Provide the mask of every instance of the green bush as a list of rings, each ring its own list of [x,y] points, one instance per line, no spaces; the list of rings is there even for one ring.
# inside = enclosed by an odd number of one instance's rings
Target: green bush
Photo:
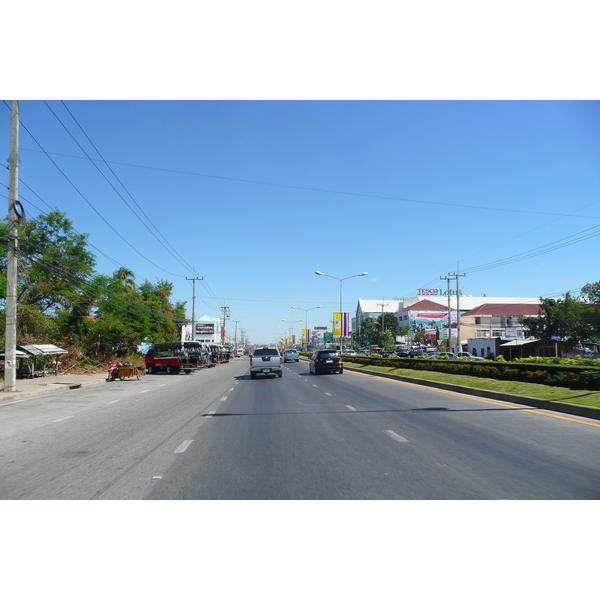
[[[434,371],[458,375],[464,375],[502,380],[519,381],[579,389],[600,390],[600,369],[597,361],[592,361],[592,365],[588,366],[580,361],[569,359],[564,359],[559,363],[551,359],[544,359],[540,362],[527,360],[509,362],[505,361],[469,361],[420,358],[402,358],[398,357],[380,358],[372,356],[369,357],[352,357],[351,362],[367,366],[371,365],[396,369],[403,368],[414,370]]]

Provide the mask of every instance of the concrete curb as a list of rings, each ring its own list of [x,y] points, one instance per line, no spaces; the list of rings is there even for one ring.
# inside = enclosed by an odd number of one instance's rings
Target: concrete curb
[[[600,408],[572,404],[563,402],[553,401],[509,394],[439,382],[431,381],[386,373],[382,373],[356,368],[344,366],[345,370],[366,374],[376,377],[380,377],[402,381],[409,383],[475,396],[498,400],[567,414],[591,419],[600,420]]]
[[[106,374],[99,378],[93,378],[88,381],[78,380],[70,382],[66,381],[54,381],[43,386],[39,383],[39,388],[12,392],[0,392],[0,404],[4,401],[19,399],[24,399],[57,393],[61,393],[84,387],[99,385],[106,382]]]

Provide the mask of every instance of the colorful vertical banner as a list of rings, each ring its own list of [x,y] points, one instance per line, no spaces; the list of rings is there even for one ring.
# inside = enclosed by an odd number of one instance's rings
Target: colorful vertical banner
[[[337,312],[333,314],[333,337],[350,337],[351,333],[351,324],[350,313],[343,313]]]
[[[307,342],[307,334],[306,336],[307,331],[306,329],[302,329],[302,333],[301,342],[302,344],[306,344]]]
[[[342,316],[342,337],[350,337],[351,335],[351,322],[350,313],[343,313]]]
[[[341,328],[342,326],[341,321],[342,321],[341,317],[341,313],[337,312],[333,312],[333,334],[334,338],[336,337],[340,337],[341,335]]]

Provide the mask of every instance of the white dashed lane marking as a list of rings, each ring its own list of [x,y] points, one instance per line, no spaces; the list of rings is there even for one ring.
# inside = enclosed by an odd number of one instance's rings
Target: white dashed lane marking
[[[73,415],[65,417],[52,421],[56,423],[62,421],[72,418],[73,418]]]
[[[184,440],[180,445],[175,451],[175,453],[181,453],[185,452],[185,451],[193,441],[194,440]]]
[[[394,431],[390,430],[384,430],[384,433],[393,439],[398,442],[404,442],[404,443],[408,442],[408,440],[397,434]]]

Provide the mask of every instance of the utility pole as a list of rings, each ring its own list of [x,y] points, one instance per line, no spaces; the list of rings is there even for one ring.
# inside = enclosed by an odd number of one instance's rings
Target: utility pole
[[[451,302],[450,285],[450,281],[455,278],[449,274],[449,277],[440,277],[441,280],[447,280],[447,293],[448,315],[448,352],[451,352],[452,344],[451,345],[452,339],[451,316]]]
[[[190,278],[186,278],[186,280],[191,280],[193,283],[193,292],[192,315],[192,341],[195,341],[195,309],[196,289],[196,280],[203,280],[203,277],[197,278],[196,277]]]
[[[17,360],[16,356],[17,326],[17,274],[18,222],[20,216],[16,209],[21,206],[18,200],[18,181],[19,119],[19,102],[13,99],[11,111],[11,129],[9,171],[8,224],[6,305],[5,340],[5,364],[4,391],[16,391],[16,374]]]
[[[237,329],[238,323],[241,321],[237,320],[234,320],[235,325],[234,344],[234,349],[236,352],[237,354]]]
[[[448,274],[456,279],[456,286],[457,308],[457,340],[458,352],[462,352],[461,335],[460,323],[461,319],[460,310],[460,276],[466,276],[466,274],[462,274],[456,273],[452,274]]]
[[[226,306],[222,306],[221,309],[223,312],[223,331],[221,337],[221,343],[224,343],[225,341],[226,323],[226,319],[230,317],[229,308],[231,307]]]

